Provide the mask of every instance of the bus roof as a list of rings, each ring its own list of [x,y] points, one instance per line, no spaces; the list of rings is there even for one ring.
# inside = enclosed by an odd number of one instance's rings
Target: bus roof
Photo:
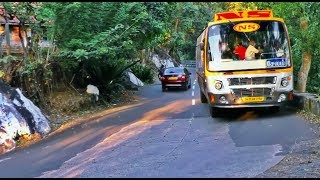
[[[249,10],[245,11],[232,11],[226,12],[216,13],[214,17],[214,21],[213,22],[209,22],[208,25],[224,23],[228,22],[243,21],[262,20],[274,20],[284,22],[282,18],[277,18],[273,17],[273,12],[270,10]]]

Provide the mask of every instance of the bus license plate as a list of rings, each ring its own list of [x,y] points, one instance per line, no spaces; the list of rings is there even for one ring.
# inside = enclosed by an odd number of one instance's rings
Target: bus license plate
[[[259,96],[257,97],[242,97],[242,102],[246,103],[247,102],[260,102],[264,101],[264,97],[263,96]]]
[[[272,59],[267,59],[266,64],[267,68],[281,67],[285,67],[287,66],[287,62],[285,58],[274,58]]]

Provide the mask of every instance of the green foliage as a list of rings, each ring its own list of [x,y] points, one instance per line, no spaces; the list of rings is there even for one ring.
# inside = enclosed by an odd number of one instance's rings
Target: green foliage
[[[72,2],[68,3],[55,3],[54,10],[56,15],[55,28],[56,35],[55,39],[57,44],[60,48],[60,53],[58,56],[59,62],[69,74],[76,74],[81,72],[83,76],[75,76],[82,79],[75,80],[81,86],[85,86],[90,82],[100,86],[109,86],[118,79],[121,78],[121,73],[127,65],[133,62],[137,57],[137,52],[141,50],[157,44],[158,41],[161,41],[161,35],[163,28],[160,22],[160,18],[155,19],[150,15],[144,3],[128,3],[124,2],[118,3],[103,2],[99,3],[81,2]],[[163,14],[163,3],[152,3],[157,7],[150,13]],[[84,11],[84,9],[96,9],[93,11]],[[74,28],[69,28],[71,23]],[[88,80],[86,77],[90,77]]]
[[[85,59],[80,62],[75,63],[75,60],[63,61],[59,61],[60,66],[65,66],[67,61],[72,66],[68,69],[64,69],[64,71],[70,80],[74,76],[73,84],[78,88],[86,88],[87,84],[92,84],[98,87],[101,93],[106,95],[114,90],[114,84],[122,84],[122,73],[126,67],[131,63],[124,59],[117,59],[117,61],[109,61],[105,59],[94,59]]]
[[[151,67],[141,64],[137,63],[139,64],[134,65],[131,69],[136,76],[142,81],[146,83],[153,83],[154,81],[154,72]]]
[[[6,56],[2,57],[4,58],[0,58],[0,63],[4,63],[4,64],[8,63],[12,61],[16,61],[17,59],[17,57],[10,55]]]
[[[5,76],[5,74],[1,69],[0,72],[0,79]]]
[[[297,77],[301,62],[302,52],[307,51],[312,53],[313,60],[309,76],[319,77],[320,51],[319,53],[320,41],[315,40],[320,36],[319,26],[320,12],[320,4],[315,2],[196,2],[62,2],[22,2],[17,4],[12,2],[3,2],[8,12],[17,14],[21,20],[28,22],[30,16],[36,17],[38,22],[31,25],[34,34],[33,41],[44,36],[54,41],[57,48],[43,50],[39,53],[37,46],[31,48],[36,54],[41,54],[38,58],[29,58],[32,62],[34,59],[45,67],[45,61],[55,61],[59,63],[68,81],[76,74],[74,82],[81,86],[85,86],[90,82],[109,90],[114,85],[121,82],[121,71],[136,60],[140,51],[144,49],[151,49],[162,48],[179,60],[195,59],[195,41],[209,21],[213,20],[214,13],[233,10],[260,9],[271,9],[276,17],[280,17],[284,19],[287,25],[290,37],[296,42],[292,47],[292,54],[294,65],[294,75]],[[152,71],[147,65],[137,64],[132,69],[141,80],[148,83],[152,82]],[[318,92],[319,85],[316,78],[308,78],[309,91]],[[26,63],[21,72],[28,74],[33,70],[36,65],[31,63]],[[304,31],[300,31],[300,17],[309,21],[309,28]],[[1,59],[0,61],[5,63],[12,59],[8,56]],[[49,51],[55,53],[54,56],[49,53],[48,59],[44,59]],[[46,31],[39,27],[43,25],[47,26]]]
[[[315,2],[280,2],[271,4],[272,9],[275,16],[282,17],[285,21],[287,25],[290,37],[294,40],[294,44],[292,47],[292,54],[294,65],[294,77],[297,78],[300,67],[302,63],[302,52],[307,52],[311,53],[312,57],[312,62],[308,77],[315,77],[317,78],[308,78],[307,83],[307,90],[310,92],[318,93],[320,85],[318,80],[319,74],[319,70],[320,56],[319,51],[320,43],[316,40],[320,36],[319,25],[319,21],[320,17],[319,12],[320,4]],[[307,20],[308,24],[308,28],[303,30],[300,27],[300,20],[302,19]]]
[[[178,2],[167,3],[169,4],[166,7],[166,14],[163,18],[164,23],[165,21],[166,32],[169,36],[168,40],[167,38],[162,38],[167,41],[164,43],[163,47],[169,49],[170,54],[179,60],[183,58],[190,59],[194,59],[195,55],[195,43],[198,36],[201,32],[205,26],[213,17],[212,8],[210,7],[211,3],[207,3],[185,2],[184,3]]]

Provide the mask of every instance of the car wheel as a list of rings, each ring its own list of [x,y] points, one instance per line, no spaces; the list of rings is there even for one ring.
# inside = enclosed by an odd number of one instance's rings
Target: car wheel
[[[200,91],[200,95],[201,103],[207,103],[207,99],[205,95],[203,94],[201,90]]]
[[[191,87],[191,80],[188,86],[188,89],[192,88]]]
[[[186,90],[187,92],[188,88],[188,83],[184,84],[184,88],[183,86],[184,90]]]
[[[165,92],[166,91],[166,87],[164,86],[162,86],[162,92]]]

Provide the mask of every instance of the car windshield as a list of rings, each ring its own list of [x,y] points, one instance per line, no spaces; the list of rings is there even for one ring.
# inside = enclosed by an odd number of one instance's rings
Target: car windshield
[[[184,70],[181,68],[169,68],[165,70],[164,74],[173,74],[174,73],[175,74],[180,73],[178,74],[184,73]]]
[[[240,22],[231,22],[223,24],[214,25],[209,28],[208,40],[209,64],[208,70],[213,71],[236,70],[256,69],[279,68],[285,68],[291,66],[287,34],[283,23],[276,21],[242,21]]]

